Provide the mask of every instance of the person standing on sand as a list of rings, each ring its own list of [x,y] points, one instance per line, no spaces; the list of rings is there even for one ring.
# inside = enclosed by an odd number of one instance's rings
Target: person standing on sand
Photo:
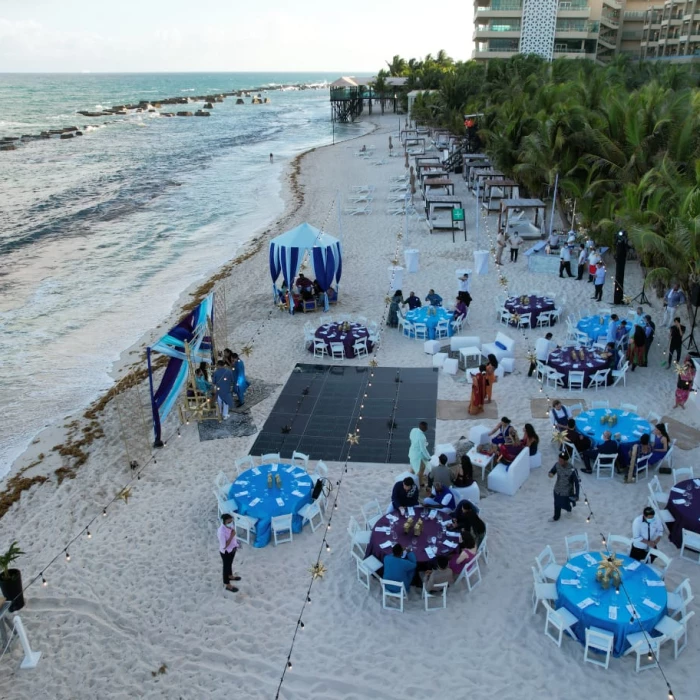
[[[560,518],[562,509],[566,510],[570,515],[572,511],[572,504],[570,499],[571,489],[571,481],[575,471],[569,462],[569,457],[565,452],[561,452],[558,457],[558,461],[549,471],[548,475],[551,479],[556,476],[556,480],[553,492],[554,500],[554,515],[549,522],[557,522]]]
[[[240,545],[239,541],[237,540],[233,517],[229,514],[222,514],[222,524],[218,529],[217,534],[221,558],[223,563],[223,582],[225,589],[231,592],[237,592],[238,588],[232,585],[230,581],[240,581],[242,577],[233,575],[232,567],[236,552]]]
[[[269,159],[271,164],[273,163],[273,155],[271,152],[269,155]]]
[[[217,360],[217,368],[214,372],[212,377],[213,383],[216,388],[218,405],[224,420],[228,420],[229,410],[233,403],[232,391],[235,383],[234,372],[225,364],[223,360]]]
[[[410,443],[408,458],[414,473],[418,475],[419,487],[424,485],[423,479],[425,471],[425,465],[430,462],[431,457],[428,448],[428,444],[426,435],[428,428],[427,422],[421,421],[418,427],[411,430],[409,435]]]

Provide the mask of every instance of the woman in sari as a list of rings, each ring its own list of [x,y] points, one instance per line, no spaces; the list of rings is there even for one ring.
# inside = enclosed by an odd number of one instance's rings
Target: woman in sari
[[[239,403],[239,407],[244,405],[245,397],[245,393],[250,384],[246,379],[244,363],[236,353],[232,353],[231,356],[233,362],[234,380],[234,390]]]
[[[391,300],[387,318],[387,325],[392,328],[398,327],[398,318],[399,308],[403,301],[402,290],[396,290]]]
[[[684,408],[692,388],[696,372],[694,363],[688,354],[684,360],[683,364],[679,371],[676,391],[675,392],[675,403],[673,408],[679,407]]]
[[[628,349],[628,359],[631,365],[631,370],[634,371],[637,366],[645,366],[646,334],[644,328],[638,325],[635,325],[632,340]]]
[[[472,377],[472,383],[471,398],[469,408],[469,415],[475,415],[484,411],[484,405],[486,390],[486,367],[483,365],[479,365],[479,372]]]
[[[491,402],[493,385],[499,380],[494,373],[498,367],[498,361],[495,355],[489,353],[488,358],[488,362],[485,367],[486,375],[486,401],[490,403]]]
[[[528,448],[530,456],[536,454],[538,449],[539,438],[532,425],[528,423],[524,425],[524,434],[522,440],[518,443],[510,445],[508,444],[503,444],[499,446],[499,456],[496,462],[501,462],[509,465],[518,455],[524,449]]]

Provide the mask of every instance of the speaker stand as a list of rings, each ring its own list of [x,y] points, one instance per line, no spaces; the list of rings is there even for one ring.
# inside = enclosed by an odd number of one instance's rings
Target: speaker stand
[[[687,342],[687,348],[689,353],[692,351],[700,355],[700,351],[696,342],[694,335],[696,324],[697,319],[698,307],[696,306],[694,310],[691,327],[690,331],[686,337],[682,339],[682,345]]]
[[[647,305],[652,306],[651,302],[648,299],[645,293],[645,289],[643,285],[642,291],[630,301],[636,302],[642,305],[646,304]]]

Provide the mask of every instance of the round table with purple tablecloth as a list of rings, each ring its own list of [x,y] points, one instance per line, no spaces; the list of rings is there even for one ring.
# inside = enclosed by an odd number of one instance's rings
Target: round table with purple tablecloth
[[[374,526],[366,552],[366,557],[373,555],[382,562],[386,555],[391,554],[393,544],[397,542],[406,549],[415,553],[418,564],[425,564],[434,561],[436,555],[445,555],[451,557],[456,550],[459,540],[458,533],[454,532],[450,536],[448,530],[444,529],[442,523],[446,526],[452,521],[449,513],[441,513],[436,510],[414,506],[414,524],[422,516],[424,525],[421,535],[415,536],[412,529],[408,535],[404,531],[404,526],[407,520],[408,512],[406,516],[401,516],[399,510],[384,516]],[[425,549],[434,546],[438,549],[432,556]],[[430,519],[430,514],[435,514],[434,519]],[[446,545],[445,542],[451,543],[455,546]]]
[[[592,350],[585,348],[569,348],[558,349],[550,353],[546,364],[565,376],[563,380],[564,386],[568,387],[568,375],[570,371],[584,371],[584,386],[588,386],[591,376],[607,366],[608,359],[601,356],[598,351]],[[583,352],[584,356],[583,362],[580,358],[580,352]]]
[[[356,323],[351,323],[347,332],[342,329],[342,324],[333,322],[335,323],[326,324],[318,328],[315,333],[315,337],[325,342],[328,354],[331,355],[331,343],[335,343],[339,342],[344,345],[346,358],[354,358],[355,356],[353,345],[357,342],[363,339],[367,339],[367,347],[368,353],[372,352],[373,344],[368,340],[369,334],[367,327]],[[313,344],[309,350],[313,353]]]
[[[668,524],[670,534],[669,538],[679,549],[682,543],[682,530],[686,529],[700,534],[700,479],[692,479],[679,482],[671,489],[668,502],[666,507],[676,520]]]
[[[535,327],[540,314],[547,311],[553,311],[555,308],[555,300],[544,297],[525,295],[527,298],[527,303],[523,303],[523,296],[508,298],[504,304],[504,306],[510,313],[522,316],[527,314],[531,314],[531,326]],[[517,323],[511,320],[510,325],[517,325]],[[554,325],[555,319],[552,319],[551,324]]]

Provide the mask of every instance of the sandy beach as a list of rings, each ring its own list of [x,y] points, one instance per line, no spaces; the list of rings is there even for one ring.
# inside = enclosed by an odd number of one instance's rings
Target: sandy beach
[[[60,428],[45,433],[17,463],[15,470],[46,454],[26,475],[48,475],[50,480],[27,491],[0,521],[0,542],[17,541],[26,554],[17,562],[25,581],[40,577],[26,592],[27,605],[20,613],[33,647],[43,653],[37,669],[20,671],[21,648],[15,643],[2,661],[0,697],[21,700],[38,697],[72,700],[96,698],[275,698],[324,532],[305,529],[290,545],[257,549],[244,545],[234,565],[242,577],[239,594],[222,591],[216,536],[217,511],[212,489],[218,471],[231,472],[233,460],[247,454],[256,436],[200,442],[196,425],[179,426],[174,411],[163,430],[171,437],[132,486],[129,501],[115,500],[102,518],[102,508],[131,478],[114,400],[96,418],[105,436],[88,445],[89,459],[59,486],[54,471],[63,464],[52,446],[63,439]],[[657,334],[648,367],[627,375],[627,383],[600,393],[539,392],[539,382],[527,376],[527,354],[543,331],[519,332],[497,324],[493,298],[503,291],[492,257],[487,275],[473,276],[469,334],[491,343],[500,329],[515,339],[515,371],[496,383],[493,394],[498,416],[509,416],[519,431],[530,421],[541,436],[543,461],[513,498],[490,492],[481,481],[481,515],[487,524],[490,554],[482,585],[469,594],[461,585],[448,593],[448,610],[426,613],[415,590],[403,615],[382,610],[378,583],[369,594],[357,581],[346,529],[350,515],[359,517],[362,504],[376,498],[385,506],[400,465],[349,463],[329,463],[331,482],[342,482],[323,561],[328,573],[315,583],[279,697],[291,700],[400,700],[431,697],[526,699],[578,697],[583,687],[590,697],[667,698],[666,685],[658,669],[635,675],[633,656],[613,660],[608,671],[583,663],[583,646],[566,637],[560,650],[543,634],[544,612],[533,616],[531,599],[533,558],[549,543],[560,562],[565,559],[564,536],[587,531],[592,551],[600,550],[600,533],[630,536],[632,520],[648,501],[647,483],[625,484],[582,475],[594,516],[589,524],[582,504],[571,517],[552,524],[552,483],[545,474],[556,458],[548,419],[532,417],[530,399],[558,396],[635,403],[641,416],[653,411],[700,429],[697,409],[672,411],[676,374],[660,366],[667,343],[658,299],[651,299]],[[382,319],[389,286],[388,268],[398,245],[420,250],[420,271],[404,275],[403,292],[415,291],[422,299],[432,287],[451,305],[457,292],[456,269],[473,267],[475,204],[460,175],[451,175],[466,206],[467,243],[444,232],[430,235],[425,221],[410,220],[408,237],[400,238],[404,219],[387,215],[390,177],[404,173],[404,158],[388,158],[388,137],[398,144],[398,117],[373,115],[376,131],[353,141],[316,149],[302,157],[298,174],[288,173],[283,186],[288,213],[247,250],[253,254],[232,268],[225,281],[230,348],[253,345],[246,363],[247,378],[275,385],[273,394],[251,408],[251,419],[259,431],[296,363],[311,361],[303,343],[303,324],[321,315],[287,315],[272,305],[267,240],[305,221],[338,237],[337,203],[355,184],[377,186],[370,216],[342,216],[343,271],[339,304],[331,311]],[[542,291],[564,299],[562,321],[552,329],[557,342],[566,337],[565,315],[595,307],[588,283],[529,272],[522,251],[519,261],[502,265],[510,292]],[[700,635],[692,620],[687,649],[674,661],[671,643],[662,648],[661,663],[677,699],[695,698]],[[423,345],[385,327],[376,359],[382,367],[432,367]],[[677,557],[678,550],[665,537],[659,547],[674,559],[665,581],[670,590],[688,576],[694,589],[700,588],[700,567]],[[469,388],[462,373],[439,376],[439,399],[469,401]],[[483,421],[436,421],[436,443],[454,442]],[[352,154],[363,145],[373,145],[387,163],[376,167]],[[642,273],[635,262],[627,265],[627,288],[634,295],[642,289]],[[700,449],[675,451],[674,467],[697,465]],[[609,256],[604,301],[612,301],[612,260]],[[96,516],[95,524],[71,546],[67,563],[64,548]],[[175,313],[141,345],[166,332]],[[487,231],[495,236],[496,217],[490,216]],[[660,476],[664,489],[672,487],[672,476]],[[123,372],[136,356],[124,353]]]

